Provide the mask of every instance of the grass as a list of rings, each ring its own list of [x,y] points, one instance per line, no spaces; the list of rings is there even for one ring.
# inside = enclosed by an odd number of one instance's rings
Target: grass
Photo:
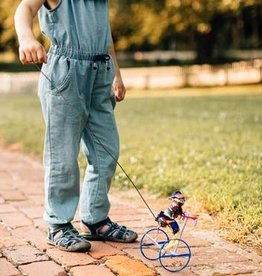
[[[130,97],[116,107],[116,115],[118,123],[121,141],[121,153],[120,162],[140,189],[144,189],[162,196],[168,196],[174,189],[179,188],[189,197],[201,202],[203,207],[211,214],[216,217],[216,221],[225,231],[227,238],[234,241],[261,247],[262,205],[262,108],[262,93],[239,95],[224,96],[226,95],[174,97],[156,97],[139,97]],[[43,122],[38,101],[36,95],[0,95],[0,139],[8,143],[14,143],[27,152],[40,157],[43,140]],[[114,181],[114,186],[123,189],[130,189],[130,183],[118,168]],[[253,88],[245,87],[248,93]],[[197,94],[201,94],[199,88]]]
[[[41,156],[42,152],[44,125],[41,113],[41,108],[36,95],[34,94],[14,94],[10,95],[4,94],[0,95],[0,138],[1,142],[10,146],[13,148],[20,149],[24,151],[29,154],[39,157]]]
[[[190,197],[194,197],[203,204],[204,208],[211,214],[217,217],[218,221],[228,233],[228,238],[234,241],[261,244],[262,208],[262,162],[262,95],[252,96],[233,96],[153,98],[133,98],[118,108],[117,113],[122,141],[122,151],[120,160],[129,171],[140,188],[144,188],[162,195],[168,195],[176,188],[180,188]],[[120,171],[116,176],[118,185],[128,184]]]

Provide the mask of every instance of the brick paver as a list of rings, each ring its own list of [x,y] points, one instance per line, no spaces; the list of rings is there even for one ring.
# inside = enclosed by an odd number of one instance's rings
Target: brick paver
[[[132,275],[141,276],[153,276],[158,275],[167,276],[172,274],[161,267],[159,261],[150,261],[143,258],[139,251],[139,242],[128,244],[109,242],[92,242],[92,247],[89,253],[70,253],[61,251],[46,243],[46,223],[42,220],[43,206],[43,168],[39,162],[19,153],[11,152],[0,148],[0,272],[1,276],[17,275],[44,276],[66,275],[79,276],[93,275],[98,276],[111,276],[115,275],[124,276]],[[186,276],[197,275],[262,275],[262,257],[255,253],[223,240],[216,233],[204,229],[201,225],[201,219],[205,220],[206,213],[200,219],[200,223],[196,228],[188,227],[184,236],[192,251],[192,258],[187,268],[177,274]],[[112,204],[110,215],[111,219],[134,229],[139,233],[139,238],[149,228],[156,225],[154,220],[141,201],[135,191],[128,192],[128,196],[113,190],[110,195]],[[147,198],[154,212],[158,212],[160,207],[155,198]],[[76,216],[74,223],[76,227],[80,227],[79,221]]]
[[[74,267],[70,269],[70,274],[74,276],[85,276],[89,275],[96,276],[113,276],[115,275],[110,269],[103,265],[89,265],[87,266],[80,266]]]
[[[21,275],[21,274],[17,268],[12,264],[4,258],[0,258],[0,275],[8,276],[11,275],[9,276]]]
[[[41,276],[63,276],[68,275],[61,266],[60,266],[53,261],[44,261],[40,262],[33,262],[29,264],[19,266],[19,270],[25,275],[34,276],[36,275]]]
[[[63,251],[53,247],[53,248],[47,250],[46,253],[49,257],[55,261],[60,264],[64,267],[68,269],[75,266],[80,265],[85,265],[92,264],[97,262],[97,260],[91,257],[89,254],[85,253],[77,253],[79,252],[72,254],[73,253]]]
[[[9,260],[16,265],[18,265],[30,263],[36,261],[45,261],[49,259],[47,255],[45,253],[30,245],[25,245],[21,246],[18,246],[6,248],[5,247],[2,251],[3,255]]]

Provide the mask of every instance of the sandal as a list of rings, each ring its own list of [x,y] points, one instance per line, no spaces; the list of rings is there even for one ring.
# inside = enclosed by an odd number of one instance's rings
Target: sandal
[[[87,239],[90,240],[111,241],[115,242],[130,243],[134,242],[137,238],[138,237],[137,233],[131,230],[124,226],[121,226],[116,223],[113,222],[108,218],[98,223],[91,225],[86,223],[82,221],[82,228],[84,232],[80,234],[82,237]],[[106,225],[109,227],[103,232],[101,232],[101,230]],[[85,231],[89,230],[90,232],[88,233]]]
[[[84,252],[89,251],[91,245],[87,240],[80,236],[79,232],[75,229],[71,223],[67,223],[69,224],[58,225],[54,227],[49,227],[48,229],[48,233],[47,242],[52,245],[53,245],[61,250],[71,252]]]

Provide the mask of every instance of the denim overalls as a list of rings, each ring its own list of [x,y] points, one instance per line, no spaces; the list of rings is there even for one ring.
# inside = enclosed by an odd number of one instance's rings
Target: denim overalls
[[[43,64],[39,87],[39,95],[42,107],[46,130],[44,150],[45,180],[45,211],[44,218],[50,224],[63,224],[71,221],[74,217],[79,201],[80,194],[78,158],[81,138],[88,161],[85,178],[82,188],[80,202],[80,216],[83,221],[89,224],[97,223],[107,218],[110,206],[108,198],[108,193],[113,175],[116,167],[116,163],[99,142],[117,159],[119,154],[119,139],[113,111],[114,104],[111,87],[114,76],[114,65],[108,54],[108,50],[111,44],[111,33],[109,24],[107,0],[60,0],[56,8],[51,10],[43,5],[39,12],[39,20],[42,31],[50,38],[52,45],[49,51],[47,64]]]

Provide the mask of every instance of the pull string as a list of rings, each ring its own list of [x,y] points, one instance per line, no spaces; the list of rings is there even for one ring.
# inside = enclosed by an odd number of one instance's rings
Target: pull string
[[[114,161],[120,168],[127,178],[131,183],[143,201],[150,212],[153,216],[155,219],[156,217],[148,204],[139,190],[131,178],[123,167],[119,162],[112,154],[104,145],[101,141],[94,133],[90,128],[89,126],[88,128],[91,134],[98,142],[103,148],[111,157]]]
[[[119,162],[113,155],[104,145],[101,141],[95,134],[89,126],[86,128],[88,128],[91,134],[97,141],[100,145],[110,156],[113,160],[120,168],[124,174],[133,186],[144,203],[154,218],[155,219],[156,217],[154,213],[139,190],[132,179],[131,178],[123,167]],[[43,72],[38,64],[34,63],[33,63],[39,72],[52,84],[52,82],[50,78]],[[66,101],[66,100],[60,92],[61,97]],[[55,88],[57,91],[59,90],[55,87]]]

